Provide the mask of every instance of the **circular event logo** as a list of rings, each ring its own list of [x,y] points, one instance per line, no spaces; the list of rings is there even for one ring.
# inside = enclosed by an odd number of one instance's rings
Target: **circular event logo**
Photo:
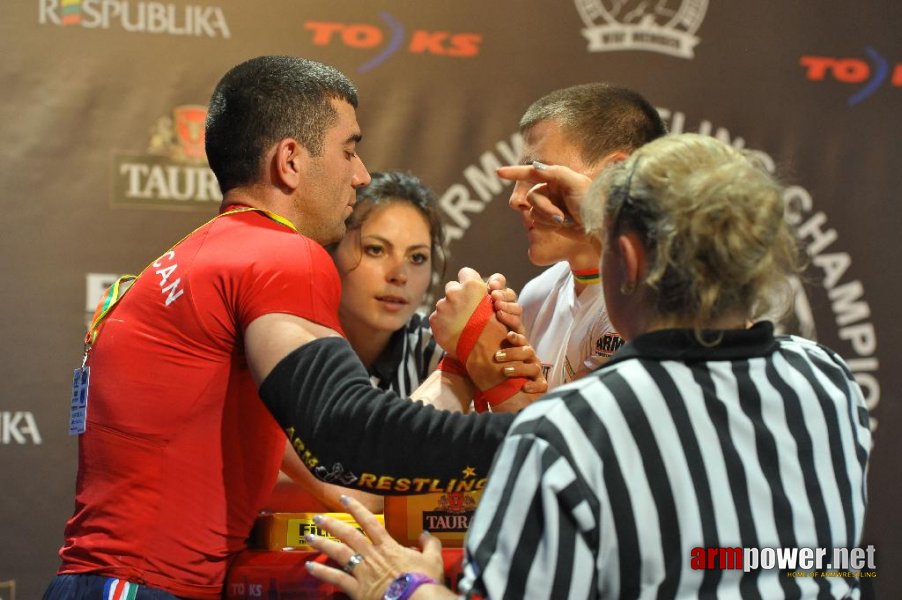
[[[586,27],[582,32],[589,42],[588,50],[594,52],[625,50],[646,50],[689,59],[694,58],[693,50],[700,40],[695,35],[706,13],[708,0],[663,0],[652,3],[641,0],[575,0],[576,7]]]
[[[800,277],[792,277],[789,282],[793,296],[792,309],[788,315],[771,315],[764,317],[774,321],[779,332],[798,335],[817,340],[819,331],[823,332],[827,324],[813,309],[809,294],[816,293],[826,295],[839,346],[831,348],[844,358],[860,386],[871,415],[870,426],[873,432],[879,424],[873,413],[880,401],[879,362],[877,354],[877,335],[862,281],[854,278],[853,257],[839,246],[840,232],[830,224],[827,213],[817,208],[810,192],[802,185],[787,185],[783,197],[787,222],[795,229],[800,244],[807,254],[809,261],[808,270]],[[709,120],[701,120],[695,132],[714,137],[739,149],[745,149],[745,140],[722,127],[714,128]],[[683,112],[657,107],[673,135],[690,130],[686,128],[686,116]],[[767,152],[756,149],[746,149],[771,173],[776,172],[776,163]]]
[[[812,308],[820,303],[811,301],[811,294],[825,295],[828,302],[837,341],[833,349],[843,356],[861,387],[871,415],[871,428],[876,430],[877,422],[873,412],[880,402],[879,362],[877,354],[877,335],[862,281],[854,278],[853,257],[838,245],[839,231],[830,224],[828,215],[817,207],[811,194],[802,185],[790,185],[783,191],[787,222],[795,228],[801,245],[807,253],[810,263],[808,270],[802,277],[793,277],[790,282],[794,296],[791,313],[787,316],[771,315],[779,331],[817,340],[828,327],[828,322]],[[472,215],[482,213],[488,203],[504,197],[503,191],[508,182],[499,180],[493,168],[505,164],[517,164],[523,141],[519,134],[513,134],[509,140],[499,140],[495,150],[484,153],[463,170],[461,181],[450,186],[440,197],[439,204],[445,214],[449,240],[459,242],[458,247],[465,247],[467,234],[473,223]],[[712,136],[739,149],[745,148],[744,138],[732,135],[725,127],[714,127],[710,121],[702,120],[696,128],[686,128],[686,114],[659,107],[659,113],[673,134],[689,131]],[[777,169],[774,160],[765,151],[748,149],[772,174]],[[469,258],[461,255],[464,262]]]

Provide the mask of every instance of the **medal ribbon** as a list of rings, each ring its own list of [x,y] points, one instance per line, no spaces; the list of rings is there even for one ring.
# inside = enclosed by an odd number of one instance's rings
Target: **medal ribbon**
[[[588,285],[600,283],[601,280],[599,268],[592,269],[572,270],[573,275],[577,282]]]
[[[106,291],[93,316],[90,327],[84,339],[85,354],[83,359],[87,360],[87,354],[91,347],[95,343],[99,333],[99,327],[101,323],[124,296],[131,286],[122,289],[123,284],[137,280],[153,263],[148,264],[138,275],[124,275],[118,278],[114,284]],[[241,207],[218,214],[203,224],[199,226],[172,246],[172,250],[200,229],[208,225],[220,217],[248,212],[259,212],[274,221],[287,227],[297,233],[297,228],[287,219],[279,215],[263,209],[251,207]]]

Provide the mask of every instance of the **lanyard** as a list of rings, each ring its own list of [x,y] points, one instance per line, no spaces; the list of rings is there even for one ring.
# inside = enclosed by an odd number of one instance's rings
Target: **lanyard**
[[[84,353],[82,367],[87,363],[88,353],[99,335],[99,327],[101,323],[124,296],[131,286],[123,288],[124,284],[137,280],[153,263],[153,261],[137,275],[122,275],[116,281],[105,293],[95,312],[90,326],[84,339]],[[249,207],[243,207],[224,212],[215,216],[178,241],[172,248],[176,247],[186,239],[202,228],[208,225],[220,217],[248,212],[259,212],[276,222],[285,226],[297,233],[297,228],[288,220],[277,214],[259,208]]]

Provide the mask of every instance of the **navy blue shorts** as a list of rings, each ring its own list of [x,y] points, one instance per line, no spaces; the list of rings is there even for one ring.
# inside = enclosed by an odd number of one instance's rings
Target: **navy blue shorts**
[[[55,576],[44,594],[43,600],[179,600],[177,597],[165,591],[100,575],[84,574],[64,574]]]

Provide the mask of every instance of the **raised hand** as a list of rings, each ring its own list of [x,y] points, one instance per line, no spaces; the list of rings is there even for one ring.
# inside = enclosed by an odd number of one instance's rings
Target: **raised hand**
[[[546,165],[535,161],[532,165],[505,166],[497,169],[499,177],[514,181],[522,181],[533,184],[526,198],[532,206],[533,219],[565,226],[581,226],[580,209],[592,180],[588,177],[562,165]]]

